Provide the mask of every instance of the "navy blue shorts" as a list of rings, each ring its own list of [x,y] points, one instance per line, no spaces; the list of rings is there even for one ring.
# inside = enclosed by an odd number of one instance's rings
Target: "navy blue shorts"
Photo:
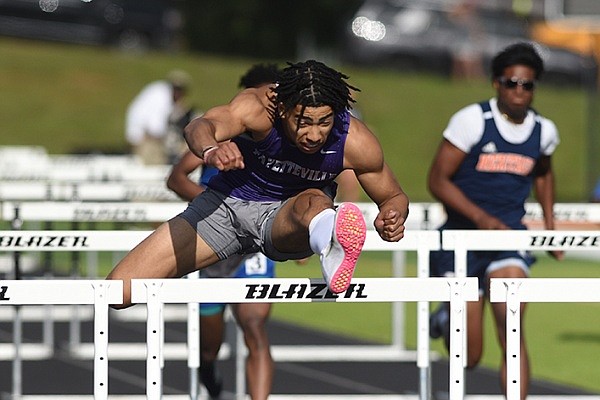
[[[467,251],[467,277],[478,277],[480,292],[486,289],[487,274],[496,270],[509,266],[517,266],[523,269],[528,277],[531,265],[535,262],[535,258],[531,253],[523,251]],[[430,266],[431,276],[443,277],[454,276],[454,251],[435,251],[430,253]]]

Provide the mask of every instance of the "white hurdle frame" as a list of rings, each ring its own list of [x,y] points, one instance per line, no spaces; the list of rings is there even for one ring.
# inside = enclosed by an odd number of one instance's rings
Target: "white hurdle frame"
[[[27,305],[61,304],[66,305],[85,304],[94,306],[94,386],[93,391],[95,399],[108,399],[108,304],[119,304],[123,302],[123,281],[87,280],[6,280],[0,282],[0,306],[11,305],[17,307]],[[18,361],[13,367],[12,399],[17,400],[22,397],[22,382],[21,365]],[[14,345],[15,360],[19,360],[20,343],[16,341]],[[14,332],[13,336],[18,336],[19,332]]]
[[[74,222],[155,222],[167,220],[185,209],[186,205],[182,202],[140,202],[24,201],[5,201],[0,204],[0,220],[11,221],[19,219],[20,223],[28,221],[49,222],[67,221]],[[279,346],[273,349],[273,357],[283,358],[287,361],[318,361],[317,356],[332,360],[329,351],[346,356],[346,360],[338,359],[339,361],[354,360],[393,361],[401,360],[412,361],[417,357],[416,352],[405,349],[404,328],[404,305],[400,303],[392,303],[392,346],[383,345],[362,347],[348,346],[342,352],[339,346],[329,349],[319,349],[318,352],[305,346],[301,349],[296,346]],[[432,221],[440,220],[441,206],[435,203],[413,203],[411,207],[411,213],[406,224],[413,238],[412,232],[429,228]],[[405,276],[405,250],[417,250],[417,245],[405,246],[410,240],[404,239],[399,246],[407,249],[399,249],[393,246],[388,249],[393,252],[392,265],[394,278]],[[374,220],[379,211],[374,203],[357,203],[366,220]],[[429,236],[427,247],[430,251],[439,249],[439,236]],[[77,343],[77,319],[71,319],[72,340]],[[419,277],[429,277],[428,265],[419,268]],[[48,336],[51,337],[51,328],[46,320]],[[177,355],[185,354],[180,351],[175,351]],[[429,307],[421,303],[420,308]],[[419,241],[424,240],[421,234]],[[48,343],[51,338],[45,339]]]
[[[72,251],[125,251],[131,249],[151,233],[147,231],[43,231],[32,231],[11,230],[7,231],[0,231],[0,252],[53,251],[67,252]],[[22,343],[21,309],[17,304],[13,319],[13,344],[11,349],[0,343],[0,350],[3,355],[9,354],[14,348],[13,367],[13,392],[19,396],[21,392],[21,369],[23,356],[22,351],[30,353],[40,352],[40,344]],[[55,303],[50,302],[52,298],[48,297],[47,303],[26,303],[30,304],[51,305],[80,305],[93,303],[80,303],[76,302],[66,303],[59,301]],[[41,346],[44,357],[49,357],[52,353],[52,343],[46,342]],[[27,284],[29,282],[41,283],[46,281],[40,280],[13,280],[12,282]],[[95,344],[92,344],[94,355],[96,352]],[[117,304],[122,302],[122,289],[121,291],[121,301],[110,304]],[[84,280],[76,280],[76,282],[87,282]],[[61,280],[50,280],[47,282],[53,282]],[[4,303],[0,300],[0,304],[10,304]],[[45,330],[44,335],[48,334]]]
[[[506,302],[507,310],[506,332],[507,342],[507,400],[520,400],[520,303],[525,302],[600,302],[600,279],[586,278],[527,278],[525,279],[492,279],[490,286],[490,302]],[[442,232],[442,249],[447,250],[454,250],[457,273],[466,273],[466,263],[467,251],[496,250],[514,250],[547,251],[557,250],[579,251],[600,250],[600,232],[576,230],[572,231],[540,230],[447,230]],[[598,395],[588,397],[597,399]],[[568,395],[563,397],[568,399]]]
[[[132,280],[132,302],[137,303],[146,303],[148,310],[147,331],[148,343],[147,364],[147,391],[146,395],[148,399],[160,399],[162,395],[162,343],[163,321],[161,317],[163,304],[173,303],[221,302],[225,303],[258,302],[278,303],[283,302],[313,302],[306,294],[317,283],[324,284],[322,280],[308,279],[281,278],[267,279],[225,279],[203,280],[157,279],[140,279]],[[448,301],[453,312],[451,340],[450,379],[450,400],[459,400],[464,398],[464,357],[462,321],[465,315],[465,302],[478,299],[478,287],[476,278],[453,279],[449,278],[366,278],[353,280],[349,290],[321,301],[352,302],[413,302]]]
[[[426,400],[430,395],[430,363],[428,327],[429,302],[418,302],[418,319],[417,350],[416,355],[407,356],[407,351],[402,343],[396,340],[390,345],[347,346],[333,345],[316,349],[312,346],[272,346],[273,358],[278,361],[313,361],[326,360],[347,361],[351,360],[380,361],[416,360],[420,371],[421,399]],[[15,231],[0,231],[0,251],[111,251],[130,250],[152,232],[150,231],[101,231],[79,230],[57,231]],[[426,279],[429,275],[429,252],[440,248],[439,231],[409,231],[401,242],[394,243],[386,242],[380,239],[375,231],[368,231],[363,251],[377,250],[382,251],[403,252],[408,250],[417,251],[418,259],[418,276]],[[189,350],[199,348],[196,323],[198,314],[192,303],[188,307],[188,325],[189,329],[187,358],[191,377],[197,377],[193,370],[199,366],[198,351]],[[74,353],[82,355],[91,353],[89,347],[78,343],[71,346]],[[20,316],[18,309],[14,326],[20,326]],[[192,392],[196,386],[191,378],[190,384]],[[112,343],[110,347],[116,349],[120,344]],[[16,357],[15,363],[20,364],[20,357]],[[394,313],[396,320],[400,313]],[[321,357],[314,357],[318,352]]]
[[[520,400],[520,303],[535,302],[600,302],[600,278],[528,278],[526,279],[492,279],[490,289],[490,302],[505,302],[508,310],[506,322],[507,352],[506,356],[507,370],[507,400]]]

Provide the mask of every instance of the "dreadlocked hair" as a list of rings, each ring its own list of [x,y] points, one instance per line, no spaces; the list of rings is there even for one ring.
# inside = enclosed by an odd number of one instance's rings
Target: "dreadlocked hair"
[[[346,83],[348,76],[333,69],[318,61],[310,60],[304,62],[294,63],[287,62],[288,66],[282,72],[277,86],[274,90],[275,94],[271,100],[276,103],[281,104],[286,112],[300,104],[302,108],[311,107],[330,106],[335,113],[350,109],[355,101],[351,95],[351,90],[358,91],[361,90]]]

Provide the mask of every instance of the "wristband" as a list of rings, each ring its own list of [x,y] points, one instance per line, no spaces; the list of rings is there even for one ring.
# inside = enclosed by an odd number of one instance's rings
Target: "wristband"
[[[217,146],[208,146],[202,150],[200,158],[203,160],[204,160],[206,156],[209,152],[217,149],[219,147]]]

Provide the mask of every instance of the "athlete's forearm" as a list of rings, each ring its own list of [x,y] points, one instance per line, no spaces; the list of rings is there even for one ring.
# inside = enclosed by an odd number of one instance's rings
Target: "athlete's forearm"
[[[216,129],[214,125],[210,120],[201,117],[193,120],[188,124],[184,130],[184,136],[189,148],[194,154],[202,159],[204,158],[205,152],[218,145],[215,135]]]
[[[534,181],[534,189],[536,197],[543,211],[544,223],[546,229],[555,229],[555,224],[553,210],[554,204],[555,202],[554,177],[551,171],[541,176],[536,177]]]

